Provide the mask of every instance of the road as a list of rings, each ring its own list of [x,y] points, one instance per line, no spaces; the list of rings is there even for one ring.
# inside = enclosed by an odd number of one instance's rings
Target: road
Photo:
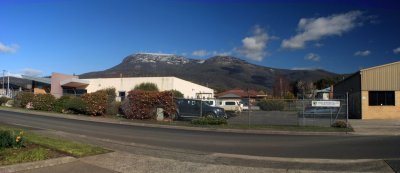
[[[239,133],[209,132],[160,128],[126,125],[96,122],[60,118],[4,111],[0,111],[0,123],[26,125],[41,129],[48,129],[112,140],[157,146],[194,150],[205,152],[211,152],[260,156],[296,158],[313,158],[336,159],[381,159],[400,158],[400,137],[396,136],[343,136],[289,135],[243,134]]]

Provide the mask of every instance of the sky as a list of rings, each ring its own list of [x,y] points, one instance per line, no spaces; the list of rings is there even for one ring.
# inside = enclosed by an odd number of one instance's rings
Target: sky
[[[269,67],[289,69],[323,69],[337,73],[351,73],[360,69],[393,62],[400,61],[400,5],[396,1],[382,0],[353,1],[349,0],[336,1],[330,0],[319,1],[313,0],[298,1],[294,0],[272,0],[268,1],[252,0],[204,0],[200,1],[190,0],[144,0],[0,0],[0,70],[5,70],[13,75],[47,76],[54,72],[70,74],[81,74],[87,72],[104,70],[119,64],[126,56],[141,52],[175,54],[196,59],[204,59],[217,55],[230,55],[246,60],[251,63]]]

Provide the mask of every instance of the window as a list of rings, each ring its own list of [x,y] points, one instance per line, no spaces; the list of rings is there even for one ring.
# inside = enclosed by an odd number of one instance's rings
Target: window
[[[225,105],[236,105],[235,102],[225,102]]]
[[[204,101],[205,103],[209,105],[213,105],[214,103],[214,101]]]
[[[124,101],[126,94],[126,92],[124,91],[120,91],[119,94],[120,99],[121,97],[121,101]]]
[[[395,92],[393,91],[369,91],[369,105],[372,106],[392,105],[394,106],[395,104]]]

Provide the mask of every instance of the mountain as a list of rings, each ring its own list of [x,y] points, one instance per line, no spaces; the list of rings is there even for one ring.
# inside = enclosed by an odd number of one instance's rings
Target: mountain
[[[314,81],[324,78],[337,76],[337,74],[322,70],[292,70],[272,68],[248,63],[247,61],[231,56],[216,56],[203,60],[190,59],[185,57],[171,54],[161,54],[139,53],[125,57],[121,63],[109,69],[102,71],[92,72],[81,74],[79,78],[103,78],[120,77],[120,73],[125,77],[167,76],[173,76],[197,83],[220,91],[223,90],[236,88],[247,89],[264,90],[271,91],[275,82],[277,77],[282,77],[291,82],[299,80]]]

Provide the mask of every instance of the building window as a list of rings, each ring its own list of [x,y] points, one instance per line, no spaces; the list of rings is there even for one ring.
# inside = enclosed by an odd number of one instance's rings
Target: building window
[[[119,91],[119,95],[118,95],[121,99],[121,101],[125,101],[124,100],[126,96],[126,92],[124,91]]]
[[[393,91],[369,91],[369,105],[372,106],[380,106],[389,105],[394,106],[395,104],[395,92]]]

